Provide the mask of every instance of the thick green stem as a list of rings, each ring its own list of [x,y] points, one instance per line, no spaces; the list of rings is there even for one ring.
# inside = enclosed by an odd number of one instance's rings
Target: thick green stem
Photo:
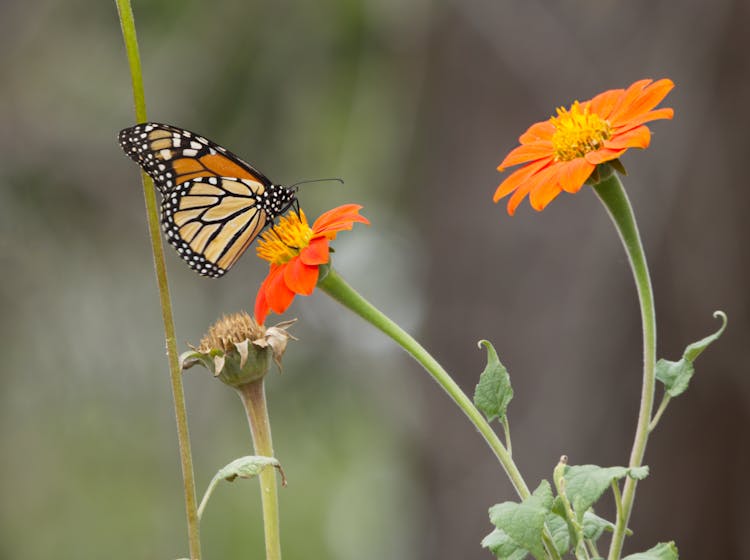
[[[166,268],[160,231],[156,197],[151,179],[142,171],[142,183],[147,213],[147,217],[165,334],[171,384],[175,411],[187,521],[190,556],[192,560],[200,560],[201,552],[194,475],[181,370],[179,364],[174,322]],[[132,8],[129,0],[115,0],[118,12],[129,64],[135,107],[136,121],[140,123],[147,121],[145,99],[139,53]]]
[[[237,388],[247,414],[252,436],[255,454],[267,457],[274,457],[270,425],[267,409],[263,378]],[[281,553],[279,519],[279,509],[275,469],[266,468],[259,475],[265,535],[266,560],[281,560]]]
[[[633,211],[623,186],[616,174],[613,173],[594,187],[617,229],[629,259],[636,285],[640,304],[643,333],[643,376],[639,415],[628,467],[634,468],[642,465],[648,439],[655,392],[656,336],[656,324],[653,295],[649,273],[644,252]],[[618,515],[607,560],[619,560],[621,554],[626,531],[634,502],[637,480],[627,476],[622,495],[622,509]]]

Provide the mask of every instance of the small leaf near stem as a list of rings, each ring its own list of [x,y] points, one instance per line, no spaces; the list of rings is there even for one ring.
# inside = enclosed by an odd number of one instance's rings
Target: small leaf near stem
[[[722,319],[722,326],[714,333],[686,347],[680,360],[675,362],[663,359],[659,360],[656,365],[656,379],[664,384],[665,391],[658,409],[649,425],[649,431],[654,430],[671,399],[680,395],[686,390],[695,371],[693,363],[707,347],[721,336],[727,325],[727,315],[721,311],[715,311],[714,316]]]
[[[236,459],[220,469],[213,477],[204,495],[198,508],[198,517],[201,518],[207,503],[218,483],[223,480],[231,482],[238,478],[248,479],[258,475],[265,469],[272,467],[279,470],[282,480],[282,486],[286,486],[286,479],[282,468],[278,460],[272,457],[256,456],[246,456]]]

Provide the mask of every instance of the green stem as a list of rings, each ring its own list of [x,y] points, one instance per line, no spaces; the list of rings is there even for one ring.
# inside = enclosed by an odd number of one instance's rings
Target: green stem
[[[654,430],[658,424],[670,401],[671,401],[671,397],[668,393],[664,393],[661,403],[649,425],[649,432]]]
[[[200,560],[201,555],[198,517],[194,475],[181,370],[180,370],[172,308],[162,242],[161,238],[155,191],[151,179],[142,171],[142,183],[147,213],[147,217],[163,321],[177,428],[178,441],[183,481],[184,497],[186,510],[190,556],[192,560]],[[137,122],[147,122],[145,98],[137,39],[132,8],[129,0],[116,0],[116,3],[129,64]]]
[[[267,409],[263,378],[241,386],[237,388],[247,414],[252,436],[255,454],[267,457],[274,457],[270,425]],[[265,535],[266,560],[281,560],[281,553],[279,519],[279,509],[275,469],[264,469],[259,475]]]
[[[656,337],[656,324],[653,295],[649,273],[643,248],[634,215],[626,193],[617,175],[613,173],[593,187],[607,210],[619,234],[629,259],[638,292],[643,330],[643,376],[639,415],[629,463],[630,468],[641,467],[648,439],[655,391]],[[619,560],[622,550],[626,530],[632,510],[637,483],[636,479],[628,477],[625,482],[622,498],[622,509],[617,518],[608,557],[609,560]]]
[[[512,457],[512,445],[510,429],[507,414],[504,414],[501,421],[503,427],[508,455]]]
[[[499,460],[520,498],[525,500],[530,494],[528,487],[508,451],[477,408],[451,377],[433,357],[412,337],[366,300],[355,290],[331,267],[325,277],[318,282],[318,287],[334,299],[386,334],[411,355],[433,378],[445,391],[471,421]],[[559,555],[553,545],[549,534],[545,531],[544,540],[551,558],[560,559]]]

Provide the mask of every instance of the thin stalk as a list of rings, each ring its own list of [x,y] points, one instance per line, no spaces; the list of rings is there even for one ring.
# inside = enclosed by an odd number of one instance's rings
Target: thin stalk
[[[176,420],[186,513],[190,556],[192,560],[200,560],[201,553],[196,493],[183,384],[178,355],[172,307],[160,230],[155,191],[151,179],[142,171],[142,183],[152,250],[159,294],[166,344]],[[132,8],[129,0],[115,0],[118,12],[129,64],[137,122],[147,122],[145,98],[138,45]]]
[[[659,407],[656,412],[649,425],[649,433],[655,429],[659,422],[668,405],[671,400],[671,396],[665,392]]]
[[[241,386],[237,388],[247,414],[252,436],[255,454],[267,457],[274,457],[270,425],[265,396],[264,381],[261,379]],[[279,509],[275,469],[264,469],[259,475],[265,536],[266,560],[281,560],[281,553],[279,519]]]
[[[632,208],[622,184],[616,173],[612,174],[593,187],[606,208],[618,232],[628,257],[636,285],[640,304],[643,333],[643,376],[639,415],[628,467],[633,468],[642,466],[648,439],[655,392],[656,336],[656,326],[653,293],[645,255]],[[619,560],[621,554],[626,531],[633,505],[637,483],[634,478],[626,477],[622,497],[622,507],[616,519],[616,524],[609,551],[608,560]]]
[[[433,378],[444,390],[475,426],[500,462],[520,498],[525,500],[531,493],[511,456],[481,413],[446,371],[417,341],[366,300],[355,290],[331,267],[325,277],[318,282],[318,287],[334,299],[386,334],[411,355]],[[560,559],[559,555],[553,545],[549,534],[545,531],[544,540],[551,558]]]

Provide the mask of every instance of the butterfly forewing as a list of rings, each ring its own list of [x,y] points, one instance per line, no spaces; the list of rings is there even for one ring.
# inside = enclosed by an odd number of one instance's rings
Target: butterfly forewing
[[[272,182],[259,171],[221,146],[195,133],[168,125],[157,123],[144,123],[122,130],[119,135],[119,143],[126,154],[143,168],[154,181],[158,189],[164,194],[183,182],[200,177],[225,176],[255,180],[268,187]]]

